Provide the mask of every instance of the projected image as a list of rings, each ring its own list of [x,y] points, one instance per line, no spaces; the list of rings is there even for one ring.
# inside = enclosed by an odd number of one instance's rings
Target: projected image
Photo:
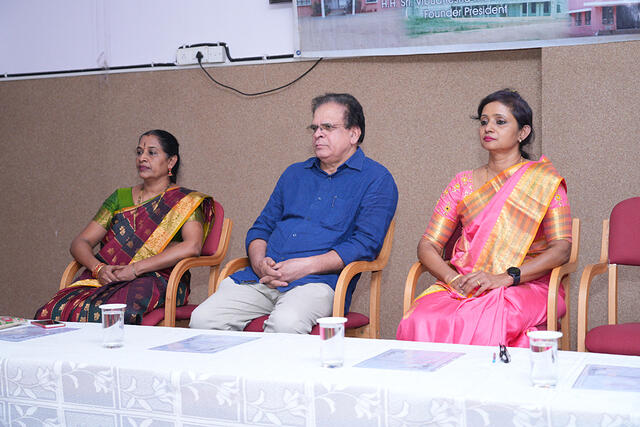
[[[590,42],[625,40],[640,39],[640,0],[630,3],[626,0],[600,1],[580,0],[341,0],[297,0],[296,6],[299,34],[299,56],[344,56],[358,54],[395,54],[505,49],[584,43],[580,38],[591,36]]]

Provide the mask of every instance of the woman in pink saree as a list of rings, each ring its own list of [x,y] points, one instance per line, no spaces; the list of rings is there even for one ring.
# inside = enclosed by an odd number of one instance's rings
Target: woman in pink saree
[[[546,322],[547,292],[551,269],[568,261],[571,247],[571,217],[565,182],[545,156],[533,162],[522,148],[533,141],[532,109],[517,92],[506,89],[491,94],[482,100],[478,108],[480,144],[489,154],[488,163],[476,169],[457,174],[441,195],[427,228],[418,246],[418,258],[438,281],[418,296],[398,326],[397,339],[407,340],[484,345],[528,346],[527,331],[543,328]],[[462,233],[456,244],[450,261],[445,262],[440,254],[460,221]],[[563,315],[566,309],[563,292],[560,288],[559,314]]]

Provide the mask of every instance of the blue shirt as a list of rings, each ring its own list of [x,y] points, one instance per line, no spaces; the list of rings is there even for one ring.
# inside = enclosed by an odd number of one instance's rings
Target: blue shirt
[[[330,176],[320,168],[320,161],[315,157],[289,166],[281,176],[265,207],[247,234],[246,243],[247,251],[251,240],[260,239],[267,241],[266,255],[277,262],[289,259],[319,255],[333,250],[338,253],[345,265],[357,260],[374,260],[381,249],[386,232],[395,212],[398,198],[398,191],[392,175],[384,166],[365,156],[359,146],[356,152]],[[288,286],[277,288],[282,292],[307,283],[326,283],[335,290],[338,273],[308,275],[292,282]],[[250,266],[230,276],[237,283],[256,282],[260,280]],[[349,308],[351,298],[358,276],[349,285],[344,310]]]

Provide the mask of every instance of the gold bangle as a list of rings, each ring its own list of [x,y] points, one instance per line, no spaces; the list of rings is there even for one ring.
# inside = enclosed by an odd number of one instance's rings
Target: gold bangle
[[[138,273],[136,272],[135,265],[137,263],[132,263],[131,266],[132,264],[132,269],[136,278],[138,277]]]
[[[92,277],[96,278],[97,280],[100,270],[107,264],[100,262],[93,268],[92,273]]]
[[[449,286],[459,278],[463,276],[462,274],[457,274],[454,278],[447,283],[445,283]]]

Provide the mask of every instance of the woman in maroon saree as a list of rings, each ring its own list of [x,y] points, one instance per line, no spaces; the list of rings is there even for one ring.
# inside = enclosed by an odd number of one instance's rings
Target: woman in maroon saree
[[[117,189],[104,203],[93,219],[73,241],[70,250],[75,259],[86,268],[69,287],[62,289],[47,303],[36,311],[35,319],[100,322],[101,318],[99,305],[109,303],[126,303],[125,323],[140,324],[144,315],[164,305],[167,282],[174,265],[183,258],[199,255],[214,215],[212,197],[175,185],[179,164],[179,146],[177,140],[168,131],[152,130],[141,135],[136,151],[136,166],[143,183],[133,187]],[[185,275],[178,289],[177,305],[185,305],[189,292],[189,276]],[[100,250],[95,255],[92,250],[99,242]]]

